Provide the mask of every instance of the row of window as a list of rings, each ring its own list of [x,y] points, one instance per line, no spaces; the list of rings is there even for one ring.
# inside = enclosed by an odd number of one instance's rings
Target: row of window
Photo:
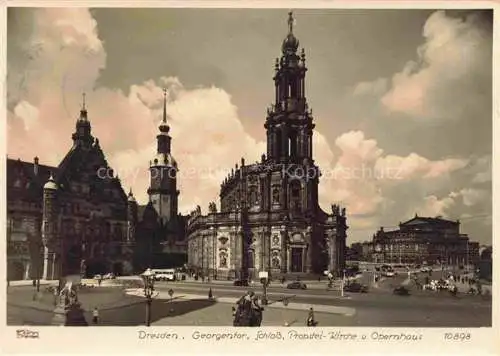
[[[290,206],[292,210],[300,209],[302,204],[301,201],[301,189],[300,184],[292,185],[290,192]],[[258,206],[260,203],[259,196],[257,192],[257,187],[250,187],[247,203],[251,206]],[[226,198],[227,204],[224,204],[223,210],[231,210],[239,207],[239,202],[238,195],[235,197],[230,197]],[[280,189],[276,186],[272,191],[272,204],[276,205],[280,204]]]

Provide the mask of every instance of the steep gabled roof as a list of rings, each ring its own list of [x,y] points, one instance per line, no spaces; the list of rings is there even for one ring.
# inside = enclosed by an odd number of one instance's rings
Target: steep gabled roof
[[[7,199],[24,199],[36,201],[42,197],[43,191],[43,186],[48,180],[51,173],[57,174],[57,168],[52,166],[38,164],[38,169],[35,174],[35,163],[23,161],[19,159],[13,159],[7,158],[6,169]]]

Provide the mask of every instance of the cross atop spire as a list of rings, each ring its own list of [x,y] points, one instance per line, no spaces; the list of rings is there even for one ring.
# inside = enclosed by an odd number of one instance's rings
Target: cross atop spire
[[[85,104],[86,104],[85,102],[86,94],[84,91],[82,94],[82,110],[86,110]]]
[[[164,103],[163,110],[163,123],[166,123],[167,114],[166,111],[166,103],[167,89],[165,88],[163,88]]]
[[[292,34],[293,32],[294,19],[293,16],[293,11],[291,11],[288,13],[289,17],[288,19],[289,33]]]

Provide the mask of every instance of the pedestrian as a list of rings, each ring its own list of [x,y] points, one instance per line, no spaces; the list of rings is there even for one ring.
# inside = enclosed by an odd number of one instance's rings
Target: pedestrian
[[[93,324],[96,325],[98,324],[99,318],[99,312],[97,308],[98,307],[95,307],[92,314],[93,316],[92,321],[93,319]]]
[[[53,290],[54,302],[54,306],[58,305],[57,304],[57,298],[59,294],[58,291],[59,288],[54,288]]]
[[[102,281],[102,277],[100,276],[99,275],[98,282],[98,286],[101,286]]]
[[[308,316],[306,323],[307,326],[310,327],[315,327],[317,324],[317,322],[314,317],[314,311],[312,307],[311,307],[309,311]]]
[[[250,295],[251,301],[251,321],[250,326],[255,326],[260,327],[262,322],[262,317],[263,317],[262,313],[263,309],[259,304],[258,297],[254,294],[253,290]]]
[[[239,326],[239,321],[237,317],[237,311],[236,306],[235,308],[233,305],[232,310],[233,326]]]

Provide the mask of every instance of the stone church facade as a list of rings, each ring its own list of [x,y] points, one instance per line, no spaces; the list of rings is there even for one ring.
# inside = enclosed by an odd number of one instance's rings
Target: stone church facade
[[[279,275],[311,276],[321,274],[327,269],[339,275],[345,265],[346,209],[333,204],[331,212],[323,212],[318,203],[318,188],[320,171],[314,160],[312,140],[314,126],[312,112],[308,107],[305,91],[306,60],[304,50],[297,54],[299,42],[293,33],[293,18],[290,12],[289,21],[289,31],[282,45],[282,57],[276,60],[274,80],[275,86],[275,102],[267,111],[267,117],[264,125],[267,135],[267,153],[263,154],[259,163],[246,164],[243,158],[221,185],[220,196],[220,211],[217,211],[215,202],[209,203],[209,213],[202,216],[200,206],[189,215],[187,225],[188,253],[188,265],[208,277],[220,279],[233,278],[256,278],[259,271],[268,271],[273,278]]]

